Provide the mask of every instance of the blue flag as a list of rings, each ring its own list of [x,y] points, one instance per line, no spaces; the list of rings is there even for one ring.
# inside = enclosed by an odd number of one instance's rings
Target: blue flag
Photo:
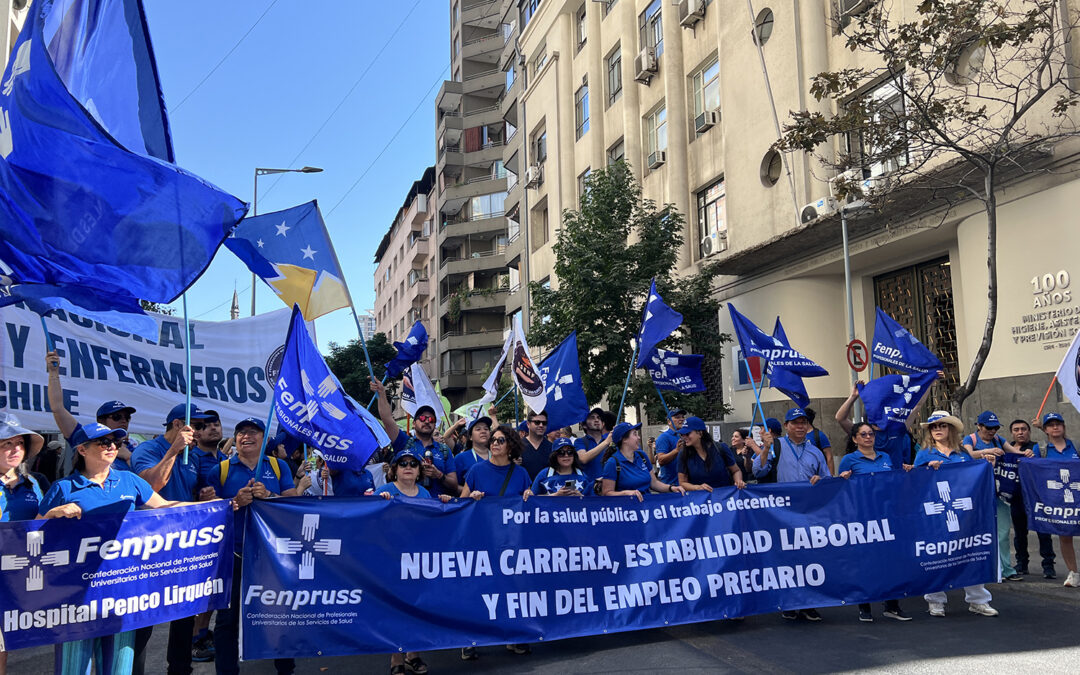
[[[702,373],[703,356],[694,354],[682,354],[677,352],[656,348],[651,355],[646,366],[653,383],[658,389],[686,393],[705,392],[706,388]]]
[[[428,343],[428,335],[426,329],[420,321],[416,320],[404,342],[394,342],[393,344],[397,351],[396,355],[386,366],[386,378],[395,380],[402,372],[420,359],[425,351]]]
[[[867,421],[885,431],[900,431],[906,428],[908,419],[914,408],[931,387],[938,374],[934,371],[930,373],[920,373],[909,375],[889,375],[874,379],[865,385],[858,385],[859,395],[866,409]]]
[[[778,338],[767,335],[748,319],[736,310],[732,303],[727,304],[736,336],[745,357],[756,356],[770,362],[773,367],[781,366],[791,373],[803,377],[814,377],[828,375],[827,371]]]
[[[575,330],[539,364],[539,373],[546,386],[547,401],[545,411],[548,416],[548,428],[554,430],[580,423],[588,416],[589,410],[588,402],[582,387],[576,332]]]
[[[225,245],[255,274],[271,287],[287,306],[298,305],[308,321],[338,309],[350,306],[349,296],[339,264],[316,201],[314,201],[284,210],[243,219]]]
[[[1060,460],[1037,458],[1018,458],[1019,476],[1029,529],[1041,533],[1074,536],[1080,535],[1080,461],[1073,459]]]
[[[926,347],[905,328],[889,316],[879,307],[877,312],[871,356],[872,362],[879,363],[908,373],[920,373],[935,372],[944,368],[941,361]]]
[[[679,327],[683,319],[682,315],[669,307],[657,292],[655,279],[652,279],[645,310],[645,315],[639,333],[639,354],[636,366],[642,369],[655,347]]]
[[[769,385],[787,396],[800,407],[804,408],[809,405],[810,399],[801,377],[781,366],[768,362],[766,371],[769,378]],[[790,347],[789,343],[779,317],[777,317],[774,329],[773,337],[781,341],[786,345]]]
[[[64,3],[34,2],[0,84],[0,272],[0,285],[9,287],[0,305],[26,300],[32,309],[63,308],[110,323],[109,312],[139,312],[138,299],[164,303],[172,302],[203,273],[221,243],[247,209],[242,202],[171,163],[173,159],[169,129],[141,4],[136,0],[85,0]]]
[[[339,382],[329,369],[312,341],[298,306],[294,308],[278,378],[274,385],[276,414],[279,422],[286,431],[320,450],[331,469],[361,470],[373,452],[379,448],[379,442],[343,391]]]

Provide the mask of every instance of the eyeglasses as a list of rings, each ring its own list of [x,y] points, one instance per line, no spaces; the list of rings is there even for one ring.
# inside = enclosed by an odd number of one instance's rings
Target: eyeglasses
[[[572,456],[576,453],[573,449],[567,448],[562,448],[558,450],[554,453],[558,456]]]
[[[501,436],[493,438],[490,442],[491,445],[502,445],[507,443],[506,437]]]
[[[417,461],[412,459],[403,460],[397,463],[400,468],[419,468],[421,464]]]
[[[241,435],[255,435],[261,433],[261,431],[254,427],[245,427],[235,431],[235,436],[239,437]]]
[[[427,414],[416,417],[416,420],[420,422],[431,423],[436,422],[436,416]]]
[[[862,431],[857,434],[858,436],[866,438],[875,437],[876,433],[873,431]]]
[[[196,431],[200,431],[213,424],[217,424],[220,425],[220,420],[215,418],[196,422],[192,421],[192,428]]]
[[[130,421],[131,417],[130,413],[113,413],[106,416],[108,420],[116,422],[126,421]]]
[[[119,441],[113,437],[106,437],[90,441],[90,444],[106,448],[119,445]]]
[[[530,420],[530,423],[539,426],[545,426],[547,425],[547,421],[545,420]]]

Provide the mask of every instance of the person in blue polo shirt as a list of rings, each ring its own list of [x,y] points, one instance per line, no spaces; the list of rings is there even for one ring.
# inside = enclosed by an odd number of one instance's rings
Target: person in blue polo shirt
[[[254,499],[267,499],[273,496],[289,497],[297,494],[292,477],[285,463],[263,454],[265,427],[264,422],[252,416],[237,423],[234,430],[237,452],[227,460],[209,468],[205,477],[208,485],[213,488],[218,497],[232,500],[236,512],[234,569],[242,569],[242,556],[247,508]],[[240,575],[234,573],[230,608],[218,611],[214,636],[216,672],[223,675],[236,675],[239,671],[239,623],[241,607],[241,590]],[[294,659],[275,659],[275,668],[280,675],[292,673],[295,667]]]
[[[685,495],[685,490],[681,486],[664,483],[652,472],[647,455],[640,447],[640,425],[623,422],[616,425],[611,433],[612,445],[605,453],[605,460],[601,492],[601,496],[632,496],[643,502],[645,494],[651,490],[658,492],[676,492]]]
[[[918,450],[918,446],[914,434],[905,426],[897,428],[891,427],[884,429],[877,426],[873,426],[875,433],[875,448],[877,452],[888,454],[894,467],[900,468],[913,466],[914,457]],[[835,419],[845,433],[850,433],[852,426],[851,411],[855,401],[859,398],[858,386],[866,384],[860,380],[853,387],[849,396],[836,412]],[[928,399],[929,387],[913,408],[909,419],[915,419]],[[939,379],[944,377],[943,371],[939,371]]]
[[[474,465],[490,458],[490,440],[494,421],[488,416],[480,416],[468,422],[466,428],[467,443],[465,449],[455,457],[455,471],[460,481]]]
[[[923,448],[916,456],[914,463],[915,467],[926,466],[936,470],[945,464],[974,461],[961,447],[961,436],[963,432],[963,424],[961,420],[945,411],[934,411],[922,425],[924,429]],[[989,605],[992,595],[983,584],[965,587],[965,599],[969,604],[969,611],[984,616],[996,616],[1000,613]],[[929,607],[929,614],[934,617],[944,617],[947,596],[944,590],[924,595]]]
[[[847,442],[847,453],[841,458],[838,476],[848,480],[854,475],[874,476],[874,474],[894,470],[891,459],[886,453],[876,451],[875,444],[876,431],[871,424],[864,422],[853,423]],[[900,621],[908,621],[912,618],[901,610],[898,599],[886,600],[883,616]],[[870,603],[859,603],[859,620],[863,622],[873,622],[873,617]]]
[[[577,451],[579,464],[589,480],[593,483],[600,478],[603,471],[603,456],[606,448],[599,448],[600,443],[607,438],[614,423],[613,415],[598,407],[591,410],[583,423],[584,435],[574,440],[574,446]]]
[[[123,514],[140,507],[159,508],[184,505],[191,502],[178,500],[170,501],[155,492],[147,482],[132,472],[113,469],[120,441],[127,435],[123,429],[113,429],[94,423],[80,426],[72,436],[76,451],[75,472],[53,484],[39,505],[39,518],[80,518],[84,515]],[[56,672],[65,675],[83,675],[98,652],[98,672],[112,673],[130,672],[134,669],[135,649],[135,631],[126,631],[112,636],[68,642],[56,646]],[[183,645],[190,660],[190,623]]]
[[[1041,427],[1047,437],[1045,459],[1080,459],[1073,443],[1066,435],[1066,428],[1064,418],[1060,413],[1050,412],[1043,416]],[[1073,536],[1059,536],[1059,541],[1062,558],[1068,569],[1067,577],[1063,585],[1067,587],[1080,587],[1080,574],[1078,570]]]
[[[677,459],[682,448],[679,443],[682,437],[679,433],[685,422],[687,414],[685,410],[679,408],[671,410],[667,422],[669,427],[657,436],[656,443],[656,460],[659,465],[659,479],[666,484],[673,485],[679,484]]]
[[[718,487],[734,486],[742,490],[746,485],[742,473],[731,450],[724,443],[716,444],[701,418],[692,416],[686,419],[678,432],[683,439],[683,448],[676,462],[678,469],[678,484],[688,491],[712,491]]]
[[[535,478],[531,489],[536,496],[569,496],[582,497],[590,493],[593,484],[584,473],[579,463],[573,441],[568,438],[559,438],[554,441],[548,469],[540,472]],[[602,443],[606,447],[607,441]]]
[[[433,497],[444,493],[456,498],[460,493],[459,478],[456,472],[455,459],[449,447],[433,438],[437,420],[434,409],[426,405],[418,406],[413,422],[413,434],[409,435],[398,427],[390,405],[385,386],[373,377],[370,382],[370,389],[377,394],[379,416],[387,435],[391,440],[394,453],[398,452],[406,447],[410,447],[423,458],[420,483]]]

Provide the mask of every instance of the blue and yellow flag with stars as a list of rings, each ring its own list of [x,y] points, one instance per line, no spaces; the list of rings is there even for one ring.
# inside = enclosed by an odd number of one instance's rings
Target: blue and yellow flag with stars
[[[350,306],[350,301],[342,273],[325,227],[317,202],[313,201],[281,211],[244,218],[224,244],[256,275],[269,285],[287,306],[298,305],[304,318],[309,321],[338,309]]]

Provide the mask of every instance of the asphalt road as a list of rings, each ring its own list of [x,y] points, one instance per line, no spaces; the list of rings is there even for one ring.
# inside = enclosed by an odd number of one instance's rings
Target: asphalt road
[[[481,648],[479,661],[461,662],[458,649],[423,654],[431,673],[574,673],[647,673],[676,670],[686,673],[810,673],[870,671],[904,673],[972,673],[1003,672],[1075,673],[1080,666],[1080,631],[1076,630],[1080,589],[1062,588],[1062,578],[1049,582],[1038,576],[1028,576],[1025,581],[990,586],[1000,617],[988,618],[969,613],[960,591],[951,593],[946,618],[930,618],[921,597],[905,600],[903,607],[914,619],[903,624],[880,617],[881,606],[874,606],[876,621],[871,624],[859,623],[855,607],[823,608],[823,622],[785,621],[775,614],[750,617],[740,622],[726,621],[574,639],[534,645],[532,655],[518,656],[498,647]],[[387,655],[299,660],[296,673],[368,673],[389,672]],[[52,673],[52,649],[41,648],[11,653],[8,667],[11,675]],[[147,656],[148,673],[164,672],[167,630],[156,630]],[[253,662],[242,665],[243,673],[274,673],[272,662]],[[195,664],[195,675],[213,674],[213,664]]]

